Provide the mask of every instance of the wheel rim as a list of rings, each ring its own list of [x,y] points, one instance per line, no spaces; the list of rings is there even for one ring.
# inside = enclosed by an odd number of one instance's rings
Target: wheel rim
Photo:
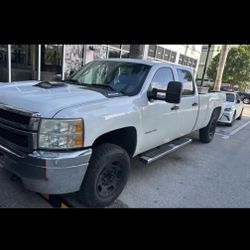
[[[114,161],[109,165],[104,168],[100,174],[98,178],[96,187],[98,195],[103,198],[107,198],[111,196],[119,186],[121,179],[121,167],[119,161]]]
[[[246,104],[249,104],[250,100],[247,98],[246,98],[242,101]]]
[[[209,131],[209,137],[212,138],[214,136],[216,128],[216,121],[214,120],[211,124]]]

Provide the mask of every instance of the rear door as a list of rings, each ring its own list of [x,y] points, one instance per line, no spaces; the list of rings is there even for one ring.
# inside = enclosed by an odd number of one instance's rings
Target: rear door
[[[197,88],[195,88],[195,83],[192,75],[191,72],[185,69],[180,68],[176,67],[177,74],[178,78],[178,82],[179,81],[183,83],[183,89],[181,101],[178,112],[179,112],[180,122],[181,126],[179,126],[180,130],[179,132],[179,136],[183,136],[190,133],[194,127],[195,126],[198,113],[199,105],[198,107],[199,103],[198,97]]]

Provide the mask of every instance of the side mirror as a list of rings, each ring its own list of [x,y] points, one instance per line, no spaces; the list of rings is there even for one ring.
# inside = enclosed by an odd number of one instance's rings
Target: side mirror
[[[241,101],[238,99],[236,103],[239,104]]]
[[[148,92],[148,99],[151,100],[160,100],[165,101],[169,103],[179,104],[180,102],[182,91],[182,82],[172,81],[168,83],[168,85],[167,90],[162,90],[154,88],[153,87],[152,91]]]
[[[176,81],[173,81],[169,82],[166,92],[166,97],[165,101],[169,103],[178,104],[180,103],[181,99],[183,84],[180,82]]]

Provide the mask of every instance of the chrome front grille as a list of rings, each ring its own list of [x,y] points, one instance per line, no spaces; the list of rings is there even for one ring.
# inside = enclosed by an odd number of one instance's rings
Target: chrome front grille
[[[9,125],[17,128],[21,128],[26,130],[30,130],[37,131],[40,119],[40,114],[38,113],[17,109],[4,104],[0,104],[0,123],[8,124]]]
[[[20,110],[0,103],[0,144],[13,148],[26,152],[31,152],[37,148],[37,133],[40,119],[40,115],[38,113],[34,113],[27,111]]]

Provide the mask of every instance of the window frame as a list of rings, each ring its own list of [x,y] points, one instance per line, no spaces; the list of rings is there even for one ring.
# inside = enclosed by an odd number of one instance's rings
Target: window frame
[[[187,95],[183,95],[182,93],[182,97],[187,97],[194,96],[196,95],[196,91],[194,79],[192,74],[189,70],[179,67],[177,67],[176,70],[177,75],[178,79],[178,81],[179,81],[181,82],[179,78],[178,71],[179,70],[185,71],[189,73],[191,75],[192,79],[193,90],[193,94]],[[183,87],[184,85],[182,81]]]
[[[151,91],[153,89],[152,84],[152,82],[154,78],[159,71],[163,69],[170,69],[170,70],[172,74],[173,80],[171,81],[175,81],[175,77],[174,70],[171,66],[164,66],[162,67],[161,67],[158,69],[157,70],[154,74],[150,82],[150,84],[148,90],[149,91]],[[166,86],[167,88],[167,85]]]

